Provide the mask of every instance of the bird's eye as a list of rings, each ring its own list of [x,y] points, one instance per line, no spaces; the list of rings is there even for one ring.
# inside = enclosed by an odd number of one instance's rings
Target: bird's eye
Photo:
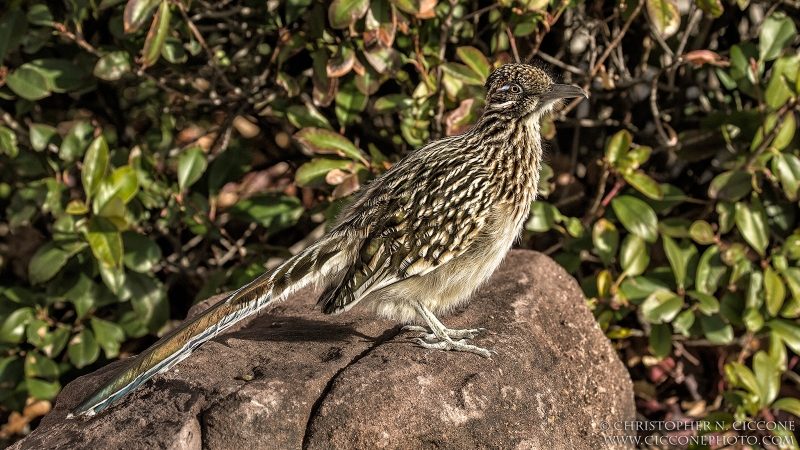
[[[521,94],[523,91],[522,87],[517,84],[512,84],[509,89],[512,94]]]

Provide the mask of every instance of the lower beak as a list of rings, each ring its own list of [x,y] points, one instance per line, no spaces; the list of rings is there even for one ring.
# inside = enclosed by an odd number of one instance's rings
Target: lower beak
[[[588,98],[588,94],[582,88],[575,86],[563,84],[553,84],[550,90],[542,95],[543,99],[548,100],[556,100],[566,98],[584,97]]]

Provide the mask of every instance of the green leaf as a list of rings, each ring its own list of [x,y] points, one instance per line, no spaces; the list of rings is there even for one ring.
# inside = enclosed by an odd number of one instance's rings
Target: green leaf
[[[626,130],[621,130],[614,135],[608,142],[605,151],[606,158],[612,166],[616,165],[617,161],[621,159],[629,150],[631,145],[631,134]]]
[[[657,238],[657,216],[651,207],[643,201],[637,198],[625,195],[621,195],[613,199],[611,203],[614,212],[627,230],[648,242],[655,242]]]
[[[126,33],[132,33],[140,29],[147,21],[160,1],[161,0],[128,0],[124,12],[123,18],[124,32]]]
[[[4,14],[0,18],[0,63],[2,63],[8,53],[16,51],[19,45],[21,40],[26,33],[27,29],[27,22],[24,13],[17,7],[11,9],[7,3],[4,7],[8,8]]]
[[[2,151],[9,155],[12,158],[16,158],[19,152],[16,136],[12,130],[4,126],[0,126],[0,151]]]
[[[489,62],[484,54],[476,48],[471,46],[464,46],[457,48],[456,53],[457,57],[485,81],[490,74],[490,70],[491,70]]]
[[[683,306],[684,302],[682,298],[673,292],[664,290],[659,290],[650,295],[641,305],[642,313],[647,320],[654,324],[671,322],[681,310]]]
[[[724,9],[720,1],[721,0],[697,0],[696,2],[697,6],[705,12],[709,16],[716,18],[720,17]]]
[[[130,55],[125,51],[120,50],[111,52],[100,58],[95,66],[93,73],[98,78],[108,81],[114,81],[118,80],[126,73],[131,71]]]
[[[160,247],[151,239],[144,235],[130,231],[126,231],[122,233],[123,249],[125,249],[123,260],[125,266],[134,271],[142,273],[147,273],[151,271],[153,266],[161,260],[162,254]]]
[[[678,9],[674,0],[645,0],[646,9],[649,17],[658,32],[661,36],[665,40],[675,34],[678,30],[680,26],[680,14]]]
[[[28,22],[34,25],[45,26],[53,26],[53,17],[47,5],[36,4],[30,6],[27,14],[27,18]],[[2,55],[0,55],[0,60],[2,59]]]
[[[326,176],[331,170],[338,169],[346,169],[352,162],[348,160],[341,159],[319,158],[315,158],[299,167],[295,174],[295,178],[299,186],[304,187],[319,187],[324,185]]]
[[[168,35],[162,48],[162,56],[169,62],[173,64],[178,64],[186,62],[188,60],[188,56],[184,48],[183,43],[179,38]]]
[[[260,224],[266,228],[268,232],[274,232],[286,228],[295,224],[304,210],[303,206],[296,197],[285,195],[259,194],[239,202],[230,209],[230,214],[254,221]]]
[[[466,84],[476,86],[483,86],[485,79],[467,66],[459,63],[443,63],[440,67],[442,68],[443,72],[448,74],[454,78]]]
[[[629,234],[623,241],[620,252],[620,263],[625,274],[629,276],[635,276],[643,273],[650,261],[647,244],[642,238],[633,234]]]
[[[793,352],[800,353],[800,326],[796,322],[783,319],[773,319],[766,323],[768,324],[773,333],[780,337]]]
[[[659,358],[663,358],[670,354],[672,347],[672,337],[669,325],[665,324],[653,324],[651,328],[649,339],[649,343],[654,355]]]
[[[414,15],[418,14],[420,11],[420,0],[392,0],[390,1],[398,7],[398,8],[407,13]]]
[[[752,175],[745,171],[727,171],[716,176],[712,181],[709,187],[708,195],[713,199],[728,201],[733,202],[740,199],[752,191]]]
[[[787,397],[775,401],[770,407],[774,409],[779,409],[790,413],[799,418],[800,418],[800,399]]]
[[[29,396],[37,399],[48,400],[54,400],[55,398],[61,390],[61,384],[57,381],[50,382],[35,378],[26,378],[25,383]]]
[[[695,319],[695,315],[694,310],[688,309],[679,313],[672,322],[673,328],[676,332],[688,337],[691,335],[690,329],[694,323]]]
[[[15,310],[10,314],[8,315],[0,328],[0,341],[12,343],[18,343],[23,340],[28,322],[32,320],[34,316],[33,309],[29,307],[24,307]]]
[[[765,351],[759,351],[754,355],[753,362],[753,369],[756,381],[758,382],[760,395],[760,407],[767,407],[774,401],[778,394],[780,387],[780,373],[775,363]]]
[[[104,177],[107,168],[109,156],[109,151],[108,146],[104,137],[100,135],[91,143],[84,157],[81,175],[83,187],[87,196],[93,196]]]
[[[28,268],[29,281],[33,284],[39,284],[49,280],[55,276],[67,262],[71,255],[66,251],[57,246],[55,242],[48,242],[37,250],[31,259]]]
[[[633,172],[631,173],[623,174],[623,178],[634,188],[649,198],[659,200],[663,198],[664,194],[659,184],[645,173]]]
[[[205,171],[207,167],[207,163],[206,156],[201,147],[197,146],[193,146],[183,152],[178,161],[178,178],[179,188],[183,191],[187,189],[199,179]]]
[[[27,100],[35,101],[49,96],[50,92],[47,87],[47,82],[43,76],[37,71],[30,67],[23,66],[6,76],[6,84],[14,93]]]
[[[150,29],[146,37],[141,61],[144,68],[151,66],[157,62],[160,56],[166,39],[169,32],[171,15],[170,6],[168,0],[163,0],[160,5],[158,10],[155,15]]]
[[[25,357],[25,364],[24,369],[26,378],[37,377],[52,381],[58,379],[60,372],[57,364],[52,360],[37,352],[30,352]]]
[[[98,267],[102,280],[112,293],[119,296],[124,285],[128,277],[127,276],[123,266],[108,266],[104,264],[99,264]]]
[[[621,284],[619,289],[625,298],[635,301],[643,300],[654,292],[660,290],[669,290],[668,286],[660,280],[658,280],[641,276],[637,276],[632,278],[626,278]]]
[[[696,220],[691,226],[689,232],[693,240],[699,244],[704,245],[709,245],[715,243],[715,235],[710,224],[704,220]]]
[[[679,245],[669,236],[662,236],[664,250],[674,274],[679,290],[685,288],[686,282],[687,271],[692,259],[697,257],[697,250],[695,246],[689,242],[685,242]]]
[[[335,96],[336,103],[335,108],[336,115],[340,125],[345,126],[351,124],[366,107],[368,98],[358,89],[352,81],[341,86]]]
[[[121,200],[123,204],[127,204],[137,193],[139,186],[135,171],[131,166],[124,166],[115,170],[102,181],[97,191],[95,199],[93,203],[93,208],[96,214],[103,209],[109,201],[115,198]]]
[[[796,54],[788,54],[775,61],[772,70],[772,75],[769,80],[764,95],[767,105],[774,110],[779,110],[790,99],[795,97],[797,89],[796,84],[800,70],[800,55]]]
[[[544,232],[554,227],[557,222],[561,221],[563,217],[556,207],[550,203],[539,201],[535,201],[531,203],[530,211],[531,211],[529,220],[525,223],[525,229],[529,231],[538,232]]]
[[[703,331],[707,339],[711,342],[718,345],[726,345],[732,342],[734,336],[733,329],[729,324],[725,323],[721,317],[717,315],[708,316],[706,315],[701,315],[700,320]]]
[[[328,12],[328,18],[331,27],[337,29],[344,29],[355,23],[359,19],[364,16],[369,6],[369,0],[334,0],[329,7]]]
[[[782,187],[787,198],[792,201],[796,201],[798,197],[797,193],[800,186],[800,159],[796,156],[790,153],[778,153],[773,156],[772,163],[772,167],[773,175],[777,175],[780,180]]]
[[[35,319],[30,321],[27,327],[26,332],[27,342],[38,348],[42,347],[44,340],[48,333],[49,329],[47,322],[42,319]]]
[[[691,290],[687,292],[687,295],[697,301],[697,309],[704,314],[709,316],[720,311],[720,307],[719,301],[711,295],[697,291]]]
[[[619,244],[619,233],[615,225],[611,222],[603,218],[594,223],[592,234],[592,240],[594,248],[603,262],[604,266],[608,267],[616,254]]]
[[[731,362],[730,366],[735,375],[735,379],[730,380],[734,385],[744,387],[749,392],[761,398],[762,394],[760,391],[760,387],[752,371],[748,367],[736,362]]]
[[[744,238],[762,257],[765,256],[765,251],[769,243],[769,231],[767,225],[766,215],[757,197],[753,197],[753,202],[750,206],[741,202],[736,202],[735,219],[737,226]]]
[[[32,69],[39,73],[45,79],[47,90],[51,92],[61,93],[70,92],[78,89],[83,85],[84,79],[84,73],[78,66],[67,60],[54,58],[46,58],[32,61],[23,65],[22,67]]]
[[[84,367],[94,362],[98,358],[100,349],[95,338],[94,334],[91,329],[84,328],[71,339],[68,346],[67,352],[70,362],[79,369]]]
[[[652,151],[651,147],[645,146],[640,146],[627,152],[627,153],[620,157],[617,165],[622,168],[629,168],[633,170],[637,169],[649,159]]]
[[[70,334],[70,330],[68,326],[62,325],[55,330],[45,335],[42,341],[42,345],[38,347],[47,357],[52,358],[56,357],[62,352],[66,345]]]
[[[104,351],[107,358],[115,358],[119,353],[120,344],[125,338],[125,334],[122,328],[117,324],[96,318],[97,317],[91,317],[91,325],[98,344]]]
[[[95,256],[103,265],[111,267],[116,267],[120,265],[122,261],[122,239],[120,233],[117,228],[112,222],[105,218],[100,216],[95,216],[90,219],[86,237]]]
[[[374,103],[373,108],[377,114],[386,114],[404,110],[411,108],[413,106],[413,102],[412,98],[404,94],[391,94],[378,98]]]
[[[747,330],[754,333],[760,331],[764,324],[764,319],[757,308],[747,308],[742,316],[742,320]]]
[[[286,3],[286,23],[291,24],[297,19],[307,10],[309,5],[311,4],[311,0],[288,0]]]
[[[59,149],[59,157],[65,160],[75,159],[83,156],[88,147],[92,141],[95,127],[88,122],[83,121],[79,121],[72,127],[65,137]]]
[[[328,130],[316,128],[304,128],[293,136],[312,153],[317,154],[335,154],[339,156],[361,161],[365,164],[368,164],[359,150],[346,138],[340,134]]]
[[[776,317],[780,311],[786,295],[786,288],[780,276],[771,266],[767,266],[764,271],[764,283],[766,303],[768,313],[773,317]]]
[[[325,116],[323,115],[309,104],[305,106],[295,105],[289,106],[286,111],[287,117],[292,125],[300,129],[307,127],[312,127],[323,128],[333,130],[333,128]]]
[[[767,18],[763,22],[759,37],[759,61],[769,61],[777,58],[784,49],[791,44],[796,36],[797,31],[792,19],[788,17],[782,12],[775,12]]]
[[[36,151],[42,151],[59,136],[55,127],[43,124],[31,124],[29,129],[31,145]]]
[[[746,307],[759,308],[763,305],[763,299],[764,273],[758,270],[754,270],[750,275],[747,289],[745,293],[745,303]]]
[[[791,110],[785,117],[780,126],[779,130],[771,143],[771,146],[778,150],[782,150],[790,144],[794,136],[796,128],[795,114]],[[777,118],[775,120],[777,123]],[[786,154],[792,156],[791,154]]]

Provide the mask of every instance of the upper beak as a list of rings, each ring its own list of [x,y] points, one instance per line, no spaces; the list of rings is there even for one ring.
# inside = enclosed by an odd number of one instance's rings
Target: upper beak
[[[550,90],[542,95],[544,100],[556,100],[566,98],[584,97],[588,98],[588,94],[580,87],[564,84],[553,84]]]

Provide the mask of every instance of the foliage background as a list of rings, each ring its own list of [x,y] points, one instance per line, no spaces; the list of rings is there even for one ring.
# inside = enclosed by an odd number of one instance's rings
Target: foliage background
[[[796,129],[800,68],[797,46],[798,1],[656,0],[597,1],[553,0],[332,0],[249,1],[120,0],[45,2],[8,1],[0,17],[0,251],[0,402],[4,438],[28,431],[65,383],[112,360],[139,352],[181,319],[194,301],[240,286],[318,237],[351,193],[427,140],[463,131],[479,117],[487,74],[500,63],[537,58],[564,82],[582,85],[592,96],[568,104],[543,125],[549,147],[543,186],[520,246],[547,252],[579,279],[601,327],[614,342],[635,383],[639,414],[651,420],[789,420],[800,415],[800,263],[800,230],[797,225],[800,166]]]

